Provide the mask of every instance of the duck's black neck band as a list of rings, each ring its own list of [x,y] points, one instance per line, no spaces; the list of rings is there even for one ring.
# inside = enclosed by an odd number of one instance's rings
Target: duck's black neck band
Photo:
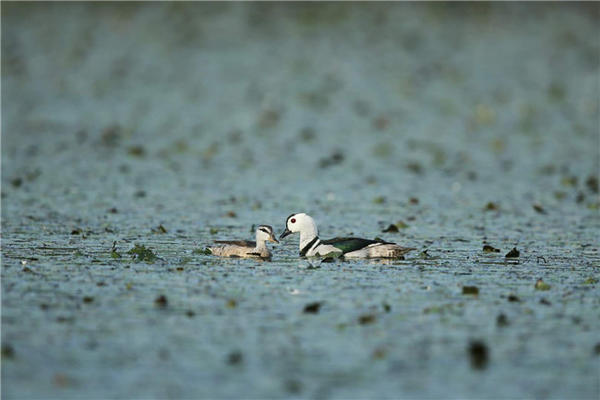
[[[316,237],[312,240],[305,246],[301,249],[299,255],[303,258],[306,254],[315,243],[319,240],[318,236],[314,236]]]

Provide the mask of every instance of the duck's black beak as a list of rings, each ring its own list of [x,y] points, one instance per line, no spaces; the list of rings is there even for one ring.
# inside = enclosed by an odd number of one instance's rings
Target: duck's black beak
[[[281,234],[279,238],[280,240],[293,233],[286,227],[285,231]]]

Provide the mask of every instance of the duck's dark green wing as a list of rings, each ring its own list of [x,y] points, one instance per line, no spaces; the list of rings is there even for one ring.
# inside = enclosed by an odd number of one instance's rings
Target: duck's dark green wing
[[[376,243],[387,243],[391,244],[390,242],[386,242],[382,240],[373,240],[360,238],[344,237],[337,237],[335,238],[321,241],[320,244],[329,245],[333,246],[339,249],[344,253],[348,253],[354,251],[359,250],[369,245]]]

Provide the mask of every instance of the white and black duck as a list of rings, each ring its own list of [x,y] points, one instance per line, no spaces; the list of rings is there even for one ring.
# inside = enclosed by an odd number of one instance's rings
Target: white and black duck
[[[291,215],[287,218],[285,231],[280,236],[280,240],[293,233],[300,232],[300,241],[299,248],[301,257],[324,256],[342,256],[346,258],[399,258],[415,248],[403,247],[397,244],[377,239],[374,240],[368,239],[348,237],[338,237],[327,240],[320,240],[316,224],[313,218],[304,213],[297,213]]]
[[[211,254],[218,256],[227,257],[254,258],[260,258],[267,259],[271,258],[271,253],[266,244],[267,241],[278,243],[278,240],[275,238],[272,227],[268,225],[259,225],[256,230],[256,241],[248,241],[244,240],[232,241],[215,241],[213,246],[207,247]]]

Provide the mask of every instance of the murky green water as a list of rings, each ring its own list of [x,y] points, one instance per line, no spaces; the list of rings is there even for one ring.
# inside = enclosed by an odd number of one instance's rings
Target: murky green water
[[[599,4],[478,4],[466,6],[425,4],[280,5],[254,4],[23,5],[2,3],[2,394],[6,398],[457,398],[599,398],[600,258],[598,251],[599,83]],[[304,211],[316,218],[322,237],[349,235],[380,237],[419,249],[404,260],[319,262],[297,259],[297,235],[274,247],[273,262],[219,259],[194,252],[215,239],[251,239],[253,224],[270,224],[281,233],[287,214]],[[136,244],[145,245],[159,257],[154,263],[135,262],[127,252]],[[521,254],[516,260],[503,257],[515,246]],[[391,223],[401,226],[398,233],[381,232]],[[483,253],[484,243],[499,249],[499,253]]]

